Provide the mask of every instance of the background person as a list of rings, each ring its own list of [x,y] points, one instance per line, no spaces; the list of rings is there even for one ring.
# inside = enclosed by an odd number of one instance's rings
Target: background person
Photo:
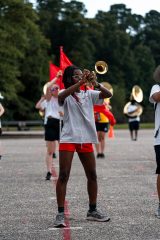
[[[97,154],[97,158],[103,158],[105,157],[104,150],[105,152],[106,140],[106,133],[108,132],[109,128],[113,127],[116,123],[116,120],[110,110],[111,109],[110,100],[111,99],[105,98],[104,101],[103,105],[99,106],[98,105],[94,105],[94,111],[96,128],[98,139],[98,144],[95,144]]]
[[[111,219],[105,214],[100,213],[97,209],[97,184],[96,167],[95,156],[94,156],[92,143],[97,143],[97,136],[94,117],[93,106],[95,104],[102,104],[104,98],[113,96],[106,88],[96,82],[94,74],[86,70],[82,73],[80,69],[74,66],[70,66],[65,69],[63,77],[63,81],[65,89],[60,92],[58,98],[60,105],[63,105],[64,109],[63,127],[62,130],[59,148],[59,175],[56,187],[57,200],[58,208],[58,213],[55,220],[54,225],[56,227],[64,227],[66,226],[64,218],[64,205],[66,193],[67,183],[69,178],[74,152],[77,151],[80,160],[84,168],[87,179],[87,186],[89,198],[89,209],[87,213],[87,220],[92,220],[102,222]],[[85,82],[86,84],[88,78],[92,80],[93,84],[99,86],[99,91],[91,90],[87,90],[85,91],[79,89]]]
[[[5,112],[4,108],[0,102],[0,137],[2,134],[2,128],[1,121],[1,117],[4,113]],[[1,149],[1,145],[0,147],[0,160],[2,156]],[[2,96],[1,100],[3,98]],[[1,98],[1,94],[0,96]]]
[[[131,140],[136,141],[138,138],[138,132],[140,124],[140,116],[138,116],[132,117],[128,116],[128,121],[130,134]],[[131,104],[129,105],[127,110],[129,115],[130,114],[131,114],[135,112],[139,109],[139,107],[135,100],[131,100]]]
[[[157,83],[154,85],[153,86],[151,90],[150,95],[149,101],[154,104],[155,112],[155,125],[154,142],[154,148],[156,157],[157,169],[156,167],[157,181],[157,188],[159,203],[158,208],[156,214],[157,217],[160,218],[160,64],[155,70],[153,76],[154,79]]]
[[[48,83],[47,87],[46,96],[42,96],[41,98],[36,105],[36,108],[41,110],[45,112],[44,119],[45,135],[46,147],[47,145],[46,161],[47,171],[46,180],[50,180],[52,175],[51,173],[52,163],[52,158],[56,151],[56,141],[59,141],[60,137],[60,114],[59,112],[60,110],[58,102],[58,97],[59,87],[56,83],[57,79],[61,76],[62,76],[62,72],[60,70],[52,81]]]
[[[97,154],[97,158],[103,158],[105,157],[104,150],[105,152],[106,138],[106,133],[108,132],[109,126],[109,120],[103,113],[99,112],[95,112],[95,120],[96,128],[98,139],[98,144],[95,144]]]

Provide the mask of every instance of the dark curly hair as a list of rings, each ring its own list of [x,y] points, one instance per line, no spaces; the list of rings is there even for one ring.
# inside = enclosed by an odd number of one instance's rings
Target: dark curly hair
[[[67,66],[69,67],[65,68],[63,76],[63,81],[62,79],[65,88],[67,88],[73,85],[74,84],[73,80],[72,76],[73,78],[74,72],[74,71],[79,69],[81,69],[74,65],[70,65],[72,66]]]

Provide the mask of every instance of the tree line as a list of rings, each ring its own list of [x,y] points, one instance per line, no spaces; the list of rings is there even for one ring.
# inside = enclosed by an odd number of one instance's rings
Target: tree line
[[[160,12],[153,10],[149,11],[144,17],[133,13],[131,9],[127,8],[125,4],[115,4],[111,6],[109,11],[98,11],[94,18],[86,18],[87,11],[84,4],[79,1],[64,2],[63,0],[37,0],[36,8],[27,0],[0,0],[0,91],[4,97],[3,103],[6,109],[5,120],[32,120],[40,118],[39,114],[35,109],[35,105],[42,93],[43,86],[49,79],[49,60],[58,66],[59,64],[59,49],[62,45],[65,53],[73,63],[81,68],[87,68],[94,71],[95,61],[102,60],[107,62],[109,69],[106,75],[98,75],[99,82],[106,81],[110,83],[113,87],[114,95],[111,100],[112,110],[118,122],[125,122],[126,118],[123,114],[123,107],[129,100],[133,85],[139,85],[143,91],[144,97],[142,104],[144,109],[141,121],[148,122],[153,120],[153,107],[148,101],[150,89],[154,82],[152,77],[154,69],[160,62],[160,47],[159,43],[160,35]]]

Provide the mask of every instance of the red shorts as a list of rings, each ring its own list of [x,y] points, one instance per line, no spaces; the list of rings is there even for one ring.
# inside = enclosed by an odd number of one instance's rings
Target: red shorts
[[[59,151],[64,151],[75,152],[73,151],[80,152],[93,152],[93,148],[92,143],[85,143],[81,144],[73,143],[60,143],[59,146]]]

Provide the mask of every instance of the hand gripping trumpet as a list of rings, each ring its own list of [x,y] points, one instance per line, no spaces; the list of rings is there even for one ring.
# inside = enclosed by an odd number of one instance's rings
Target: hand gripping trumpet
[[[90,86],[95,86],[99,83],[97,83],[97,78],[96,73],[101,74],[105,74],[108,70],[108,66],[106,62],[102,61],[97,61],[95,65],[95,71],[90,71],[92,72],[88,71],[90,70],[84,69],[83,74],[83,79],[87,80],[86,81],[86,85],[92,87]]]

